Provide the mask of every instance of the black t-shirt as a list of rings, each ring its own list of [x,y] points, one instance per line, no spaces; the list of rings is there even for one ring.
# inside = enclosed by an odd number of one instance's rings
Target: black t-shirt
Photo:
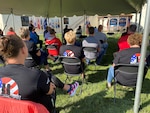
[[[7,94],[13,96],[20,95],[22,100],[23,99],[29,100],[43,104],[46,108],[50,110],[51,108],[51,99],[50,95],[46,95],[46,93],[48,93],[50,86],[50,80],[48,76],[42,71],[39,70],[35,68],[28,68],[23,65],[19,64],[10,64],[0,68],[0,93]],[[5,93],[2,89],[4,86],[6,90],[7,89]],[[10,92],[7,91],[9,88]]]
[[[127,49],[120,51],[116,54],[116,56],[113,61],[113,63],[117,64],[120,63],[126,64],[130,64],[132,57],[133,56],[134,58],[134,54],[136,58],[136,54],[140,53],[141,51],[141,49],[139,48],[130,48],[128,49]]]
[[[36,54],[38,50],[37,46],[35,46],[37,45],[30,41],[23,41],[25,42],[28,49],[28,56],[26,60],[25,61],[25,66],[29,67],[33,67],[40,64],[40,56],[37,56]],[[31,58],[32,58],[32,59],[31,60]]]
[[[72,45],[62,45],[60,48],[60,54],[61,56],[65,56],[76,57],[80,59],[84,58],[84,54],[82,49],[83,48],[78,46]],[[78,66],[64,65],[64,67],[67,73],[68,72],[74,74],[78,73],[82,71],[81,69],[82,68]]]

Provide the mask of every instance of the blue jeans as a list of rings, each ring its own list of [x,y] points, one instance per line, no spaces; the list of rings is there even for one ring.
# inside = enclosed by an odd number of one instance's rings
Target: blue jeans
[[[48,64],[47,58],[48,54],[45,52],[41,50],[40,63],[41,66],[43,64],[46,65]]]
[[[114,77],[114,68],[115,67],[111,66],[108,71],[107,80],[108,83],[111,83]]]
[[[100,65],[100,63],[105,51],[104,50],[102,47],[99,53],[99,55],[96,60],[96,64],[99,65]]]
[[[88,64],[90,64],[90,60],[88,59],[86,59],[86,64],[90,65]]]
[[[108,43],[104,43],[103,45],[104,53],[105,55],[108,47]]]

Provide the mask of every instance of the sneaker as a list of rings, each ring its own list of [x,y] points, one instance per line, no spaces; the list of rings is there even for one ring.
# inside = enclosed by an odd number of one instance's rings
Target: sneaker
[[[111,88],[111,83],[106,82],[108,83],[106,83],[106,88],[109,89]]]
[[[71,91],[69,93],[70,96],[74,96],[76,92],[77,88],[78,89],[79,84],[80,83],[76,82],[75,83],[71,85]]]

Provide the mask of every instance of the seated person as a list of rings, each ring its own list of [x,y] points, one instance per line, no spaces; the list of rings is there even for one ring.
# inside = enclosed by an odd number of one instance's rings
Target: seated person
[[[16,34],[13,28],[11,27],[10,26],[8,33],[7,31],[7,35],[16,35]]]
[[[76,32],[76,37],[79,38],[80,38],[82,34],[82,30],[81,26],[79,26]]]
[[[96,62],[99,66],[101,58],[102,57],[98,54],[101,52],[100,48],[101,46],[99,40],[98,42],[96,38],[95,40],[94,33],[94,27],[89,27],[89,32],[88,30],[89,36],[85,38],[82,42],[82,47],[92,47],[97,48],[97,52],[94,53],[88,52],[85,51],[84,53],[87,58],[96,58],[97,56]],[[90,62],[90,60],[86,59],[88,65]]]
[[[40,44],[40,49],[42,49],[42,47],[43,41],[39,39],[39,35],[36,33],[35,28],[34,26],[29,26],[30,36],[30,41],[34,42],[36,44]]]
[[[101,25],[98,26],[98,30],[99,31],[95,32],[95,37],[99,42],[100,40],[101,46],[101,48],[104,49],[103,55],[104,53],[105,55],[108,47],[107,36],[102,32],[103,30],[103,26]]]
[[[128,30],[127,33],[122,35],[118,41],[119,52],[120,51],[124,49],[130,48],[130,46],[127,41],[128,37],[132,34],[136,32],[136,27],[137,29],[136,25],[130,25],[127,30]]]
[[[34,67],[38,65],[42,65],[44,64],[46,70],[50,70],[49,65],[47,59],[48,58],[52,59],[51,58],[47,53],[43,51],[38,48],[37,48],[36,44],[31,41],[29,41],[30,39],[30,31],[28,29],[22,28],[20,30],[20,36],[25,43],[28,49],[28,56],[25,61],[25,66],[30,67]],[[53,60],[55,60],[54,58]]]
[[[51,45],[55,47],[53,48],[48,48],[48,50],[49,55],[54,56],[52,57],[57,57],[59,55],[59,51],[60,47],[62,44],[60,40],[56,37],[55,33],[56,33],[54,29],[52,29],[48,32],[50,33],[50,38],[49,36],[45,42],[46,46],[48,47],[48,45]]]
[[[111,83],[114,77],[114,66],[117,64],[121,64],[119,63],[126,64],[131,64],[138,63],[140,60],[140,55],[139,57],[141,50],[140,46],[142,42],[142,35],[140,34],[134,33],[136,34],[132,34],[128,37],[127,42],[129,43],[130,47],[130,48],[122,50],[122,51],[117,52],[117,53],[113,61],[113,63],[111,67],[109,68],[107,78],[107,87],[109,88],[111,87]]]
[[[46,28],[44,32],[44,36],[43,34],[45,41],[50,37],[50,33],[51,27],[47,26],[46,27]]]
[[[57,78],[49,73],[46,73],[36,68],[26,68],[28,67],[24,66],[24,62],[26,58],[28,55],[28,50],[25,43],[24,42],[21,38],[15,35],[11,36],[9,36],[0,38],[0,54],[3,56],[7,63],[6,66],[2,67],[0,67],[0,86],[2,86],[1,89],[0,95],[7,95],[14,98],[19,99],[26,100],[30,100],[39,103],[43,104],[50,112],[51,113],[52,113],[53,105],[51,99],[52,99],[51,95],[55,90],[56,87],[58,87],[68,92],[69,95],[72,96],[75,94],[77,87],[78,89],[79,83],[77,82],[73,83],[75,84],[68,85],[63,83]],[[14,84],[10,84],[10,79]],[[12,90],[12,86],[13,88],[15,84],[15,88],[15,89]]]
[[[82,67],[70,66],[66,65],[65,67],[66,71],[71,72],[74,74],[79,73],[83,70],[81,68],[85,69],[84,68],[84,54],[82,48],[83,47],[75,46],[74,44],[76,40],[76,36],[74,32],[71,30],[68,32],[66,32],[64,37],[67,43],[66,45],[62,45],[60,48],[60,55],[63,56],[77,57],[78,58],[82,61]],[[84,73],[83,72],[82,77],[85,77]]]

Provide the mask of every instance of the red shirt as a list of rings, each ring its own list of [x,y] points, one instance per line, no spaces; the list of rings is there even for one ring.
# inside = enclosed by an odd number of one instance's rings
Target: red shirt
[[[50,40],[46,40],[45,44],[48,45],[55,45],[56,48],[55,49],[53,48],[48,48],[48,53],[53,56],[58,56],[59,54],[59,50],[61,45],[62,45],[61,41],[57,38],[56,37]]]
[[[7,34],[8,35],[16,35],[16,33],[12,31],[8,31]]]
[[[130,48],[130,47],[127,41],[128,37],[130,34],[126,34],[126,35],[121,36],[119,40],[118,39],[118,43],[119,51],[129,48]]]

